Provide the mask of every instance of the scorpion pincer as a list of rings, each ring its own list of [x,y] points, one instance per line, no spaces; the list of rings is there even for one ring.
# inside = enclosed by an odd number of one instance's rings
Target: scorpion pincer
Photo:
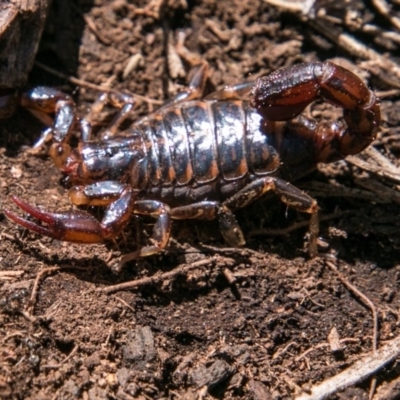
[[[156,218],[151,243],[126,256],[124,260],[155,254],[166,247],[169,239],[172,220],[193,219],[209,220],[217,218],[223,238],[230,246],[242,246],[245,242],[243,234],[233,214],[235,210],[246,206],[271,190],[287,205],[310,215],[310,229],[309,252],[311,256],[317,255],[318,219],[318,206],[314,199],[290,183],[316,168],[317,163],[329,163],[361,151],[374,140],[380,123],[379,101],[358,77],[346,69],[330,62],[301,64],[275,71],[252,82],[225,88],[202,98],[202,93],[207,74],[207,65],[199,66],[187,90],[179,94],[156,111],[133,124],[127,129],[117,134],[119,126],[133,108],[133,100],[128,96],[102,95],[95,105],[94,110],[107,103],[121,107],[120,111],[103,135],[103,140],[97,141],[90,140],[91,126],[90,116],[78,122],[73,101],[67,95],[49,88],[38,88],[22,96],[21,103],[31,109],[44,121],[49,113],[54,113],[54,121],[44,136],[52,135],[50,154],[56,165],[67,175],[72,186],[68,193],[73,204],[106,207],[103,219],[99,221],[86,211],[77,209],[64,212],[50,213],[34,207],[17,197],[11,197],[14,203],[41,223],[25,219],[8,210],[3,211],[7,217],[18,224],[37,233],[61,240],[79,243],[94,243],[116,237],[124,228],[132,215],[147,215]],[[343,109],[343,121],[321,122],[300,115],[307,105],[319,99]],[[79,146],[72,148],[69,142],[78,127],[81,133]]]

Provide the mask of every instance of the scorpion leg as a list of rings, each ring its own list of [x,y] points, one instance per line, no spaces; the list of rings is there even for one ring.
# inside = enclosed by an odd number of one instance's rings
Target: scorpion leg
[[[152,240],[152,245],[145,246],[138,251],[127,255],[131,259],[133,259],[132,255],[135,253],[136,257],[148,256],[159,252],[165,248],[169,240],[171,228],[171,215],[169,206],[159,201],[153,200],[139,200],[135,202],[134,209],[134,214],[147,215],[157,219],[153,229]]]
[[[179,220],[187,219],[210,220],[218,218],[220,231],[225,241],[233,247],[240,247],[245,245],[245,241],[244,236],[231,210],[226,206],[214,201],[203,201],[198,203],[171,209],[171,215],[173,219],[181,219]]]
[[[206,100],[248,100],[250,94],[256,82],[247,82],[245,83],[239,84],[232,86],[227,86],[222,89],[212,93],[204,98]]]
[[[89,112],[81,121],[82,139],[85,141],[91,140],[93,121],[96,115],[100,113],[107,104],[120,109],[108,126],[101,134],[101,139],[106,140],[116,135],[120,126],[129,115],[133,109],[135,104],[134,98],[128,94],[123,93],[107,92],[99,95],[97,99],[93,104]],[[175,97],[163,104],[159,110],[186,101],[198,99],[202,97],[205,84],[207,78],[208,64],[204,63],[195,68],[190,82],[188,88],[176,95]]]
[[[192,100],[200,99],[202,97],[205,85],[208,75],[208,63],[203,63],[193,68],[192,76],[188,86],[186,89],[180,92],[174,97],[171,99],[166,101],[159,110],[184,102]]]
[[[51,137],[58,141],[62,141],[70,136],[75,126],[76,116],[75,104],[70,96],[60,91],[53,88],[40,86],[24,93],[21,96],[21,105],[29,111],[38,119],[46,125],[52,127],[43,131],[41,138],[34,144],[34,148],[38,148]]]
[[[110,105],[120,110],[118,112],[107,127],[101,134],[101,139],[106,140],[116,135],[120,126],[129,115],[135,106],[135,100],[131,95],[123,93],[111,92],[105,92],[100,94],[90,108],[90,110],[85,117],[82,118],[81,122],[82,140],[86,141],[90,140],[92,135],[93,121],[97,115],[101,112],[106,105]]]
[[[153,229],[152,240],[152,245],[145,246],[138,250],[127,254],[122,257],[119,263],[119,267],[120,267],[129,261],[134,260],[140,257],[149,256],[158,253],[164,249],[168,243],[171,229],[171,216],[169,207],[164,203],[154,200],[140,200],[135,203],[134,210],[134,214],[148,215],[157,218],[156,222]]]
[[[317,241],[319,229],[318,208],[317,202],[307,194],[291,184],[277,177],[265,177],[260,178],[246,186],[236,194],[224,201],[222,205],[227,208],[233,210],[244,207],[261,197],[265,193],[270,190],[274,191],[280,198],[282,202],[296,209],[301,212],[310,213],[310,226],[309,230],[310,234],[309,253],[311,257],[317,256]]]
[[[107,222],[107,214],[109,210],[111,216],[115,209],[123,210],[127,213],[126,217],[129,218],[130,214],[148,215],[157,218],[153,231],[152,239],[153,245],[142,247],[138,252],[131,253],[126,256],[129,260],[139,257],[155,254],[165,248],[169,239],[171,227],[171,215],[169,207],[165,204],[161,202],[153,200],[137,200],[132,203],[134,196],[123,203],[125,205],[107,209],[105,218],[101,224],[106,226],[111,225],[112,221]],[[70,189],[69,194],[72,202],[77,205],[112,205],[120,200],[124,195],[124,191],[127,190],[133,195],[133,190],[127,188],[127,186],[114,181],[105,181],[85,186],[76,186]],[[116,232],[119,233],[122,229],[126,222],[124,217],[121,225]]]

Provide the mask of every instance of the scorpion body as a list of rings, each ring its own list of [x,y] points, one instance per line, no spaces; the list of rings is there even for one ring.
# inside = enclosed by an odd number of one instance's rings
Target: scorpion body
[[[69,193],[72,202],[76,205],[107,206],[105,215],[101,223],[86,211],[76,210],[57,213],[44,212],[15,197],[11,198],[20,208],[47,225],[44,226],[20,217],[9,210],[4,210],[7,217],[21,225],[36,232],[62,240],[83,243],[93,243],[114,237],[120,233],[132,214],[150,215],[157,219],[154,227],[152,243],[125,257],[124,261],[141,256],[151,255],[163,249],[168,244],[172,219],[218,219],[221,232],[225,240],[232,246],[242,246],[245,240],[232,212],[254,201],[270,190],[274,191],[284,203],[311,215],[309,252],[313,256],[317,254],[318,208],[315,200],[289,183],[315,168],[318,162],[331,162],[359,152],[374,140],[380,121],[379,103],[375,96],[360,79],[349,71],[334,64],[327,62],[301,64],[274,72],[258,79],[255,83],[248,83],[226,88],[201,99],[202,88],[206,78],[206,67],[200,67],[191,82],[188,90],[116,136],[117,128],[133,107],[131,101],[123,100],[121,110],[106,132],[107,139],[98,142],[90,141],[90,117],[81,122],[82,142],[75,148],[70,148],[69,141],[77,123],[72,99],[63,94],[43,89],[23,97],[24,104],[42,114],[55,110],[54,123],[49,131],[54,139],[49,152],[57,166],[67,175],[72,186]],[[317,99],[321,99],[343,109],[344,122],[318,122],[300,115],[306,106]],[[114,102],[105,95],[102,102]]]
[[[268,135],[260,132],[261,116],[245,101],[208,101],[194,100],[165,110],[143,119],[125,132],[126,137],[110,139],[104,142],[86,142],[72,156],[65,167],[72,182],[78,184],[99,180],[126,182],[140,193],[140,197],[160,200],[173,207],[190,204],[205,200],[223,201],[236,193],[247,184],[261,176],[273,174],[278,170],[280,163],[274,132]]]

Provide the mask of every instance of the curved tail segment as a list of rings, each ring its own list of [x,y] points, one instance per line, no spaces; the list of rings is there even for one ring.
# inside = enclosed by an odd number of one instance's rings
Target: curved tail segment
[[[369,145],[375,139],[380,123],[380,110],[379,101],[373,92],[369,90],[362,80],[348,70],[330,62],[322,63],[306,63],[279,70],[258,79],[252,91],[251,105],[267,120],[278,121],[287,121],[288,126],[295,123],[298,129],[299,123],[304,129],[304,136],[308,138],[312,136],[315,158],[315,162],[332,162],[361,151]],[[304,117],[294,119],[310,104],[317,100],[322,100],[343,109],[344,124],[339,121],[329,122],[317,122]]]

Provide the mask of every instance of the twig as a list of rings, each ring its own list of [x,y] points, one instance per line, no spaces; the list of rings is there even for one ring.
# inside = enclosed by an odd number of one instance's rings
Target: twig
[[[397,176],[400,180],[400,168],[399,168],[391,162],[389,158],[388,158],[373,146],[369,146],[359,155],[366,155],[368,159],[368,160],[372,160],[383,167],[386,170]]]
[[[121,298],[117,296],[114,297],[118,300],[129,309],[135,314],[135,309],[131,306],[124,300]]]
[[[360,179],[355,179],[355,183],[360,186],[369,190],[377,196],[383,200],[388,200],[398,204],[400,204],[400,193],[394,189],[393,189],[382,184],[375,180],[367,178]]]
[[[51,267],[43,269],[37,273],[34,284],[28,304],[28,305],[25,312],[30,312],[34,307],[38,290],[40,280],[43,276],[43,275],[58,271],[69,269],[76,270],[82,270],[86,271],[89,269],[85,267],[71,266],[58,266],[56,267]]]
[[[373,351],[377,350],[378,336],[378,313],[376,308],[372,301],[358,289],[347,280],[339,271],[334,263],[330,261],[326,261],[326,265],[336,274],[339,279],[349,290],[363,301],[370,309],[372,313],[373,319]]]
[[[326,264],[336,273],[338,277],[345,286],[357,296],[366,303],[367,306],[371,309],[373,317],[373,355],[376,351],[378,346],[378,313],[376,308],[371,300],[354,286],[346,279],[341,275],[336,266],[336,265],[329,261],[326,261]],[[370,388],[369,397],[371,400],[375,391],[377,382],[374,376],[371,381]]]
[[[224,268],[223,273],[229,284],[232,285],[236,283],[236,278],[232,272],[231,272],[229,268]]]
[[[34,323],[35,323],[37,319],[36,318],[36,317],[32,315],[29,311],[23,310],[19,310],[20,314],[26,318],[29,322]]]
[[[263,0],[270,4],[286,10],[290,12],[300,14],[311,27],[327,38],[341,48],[356,57],[373,63],[374,67],[378,67],[378,69],[372,67],[370,73],[380,74],[380,79],[385,80],[394,87],[400,88],[399,80],[400,76],[400,67],[397,63],[373,50],[370,46],[365,45],[349,34],[341,32],[339,29],[335,29],[333,25],[327,28],[327,16],[324,18],[318,18],[315,15],[315,0],[294,1],[288,0]],[[388,79],[379,72],[383,71],[391,75]],[[378,1],[382,5],[382,0]]]
[[[18,277],[22,275],[25,271],[21,270],[14,270],[12,271],[0,271],[0,279],[8,279],[12,277]]]
[[[335,393],[348,387],[356,384],[364,380],[371,375],[374,374],[395,358],[400,355],[400,335],[397,338],[387,343],[376,351],[369,354],[365,357],[361,359],[344,371],[311,388],[310,393],[300,395],[295,398],[295,400],[322,400]]]
[[[216,262],[217,257],[213,257],[209,259],[203,259],[199,261],[189,264],[183,264],[177,267],[173,270],[165,273],[139,279],[133,281],[125,282],[103,288],[98,289],[98,291],[109,293],[115,292],[120,290],[135,289],[146,285],[153,284],[176,277],[182,275],[186,273],[190,270],[207,265],[210,265]]]
[[[37,273],[34,284],[29,301],[28,305],[27,310],[28,311],[32,310],[34,307],[38,289],[40,279],[44,276],[43,275],[51,273],[59,270],[62,268],[57,266],[58,267],[51,267],[43,269]]]
[[[400,19],[394,16],[393,15],[393,11],[389,5],[383,0],[372,0],[372,3],[378,11],[379,12],[386,18],[387,18],[396,29],[400,30]]]
[[[26,332],[24,331],[15,331],[11,333],[4,337],[2,342],[4,343],[8,340],[15,337],[22,337],[26,335]]]
[[[119,94],[121,93],[120,91],[110,88],[106,86],[102,86],[96,85],[74,77],[68,76],[53,69],[35,60],[35,65],[44,70],[60,78],[70,82],[81,87],[83,87],[102,92],[107,92]],[[164,103],[163,101],[151,99],[151,98],[127,91],[124,91],[124,93],[128,94],[137,99],[147,103],[157,105],[161,105]]]
[[[43,365],[42,368],[47,369],[56,369],[60,368],[62,364],[66,363],[69,359],[73,357],[74,354],[78,351],[79,347],[79,345],[76,345],[67,357],[63,359],[60,363],[56,364],[53,364]]]
[[[320,343],[304,351],[303,353],[296,357],[295,361],[297,362],[299,361],[310,353],[318,349],[331,346],[326,342],[322,342],[324,343]],[[340,339],[340,343],[342,344],[349,343],[357,343],[361,340],[357,339],[351,338],[343,338],[345,339]]]
[[[111,40],[104,36],[99,29],[97,29],[96,25],[92,19],[88,16],[84,14],[82,14],[82,16],[87,25],[89,29],[97,38],[101,43],[108,46],[112,44]]]
[[[76,13],[80,15],[85,22],[89,29],[97,38],[101,43],[108,46],[112,44],[112,43],[109,38],[104,37],[96,26],[93,20],[87,15],[82,12],[80,8],[73,3],[71,3],[72,7],[75,11]]]
[[[373,62],[375,66],[379,67],[384,71],[390,72],[395,78],[390,80],[390,84],[396,88],[400,88],[400,84],[396,82],[400,77],[400,68],[397,63],[386,57],[381,55],[369,47],[365,45],[352,36],[345,33],[339,33],[332,29],[327,29],[325,24],[315,20],[308,20],[307,22],[315,29],[330,40],[349,53],[362,59]],[[371,68],[370,73],[374,72]]]
[[[377,166],[371,163],[365,161],[360,158],[361,157],[355,156],[350,156],[346,157],[346,161],[347,161],[353,165],[363,170],[384,178],[390,179],[398,183],[400,183],[400,176],[398,173],[394,173],[386,169],[382,170],[382,166]]]
[[[289,344],[285,346],[286,347],[281,350],[278,350],[277,352],[272,355],[272,360],[274,360],[283,355],[290,347],[296,345],[297,347],[297,343],[295,342],[290,342]]]
[[[308,220],[295,223],[286,228],[278,229],[263,229],[253,230],[248,233],[248,236],[251,237],[262,235],[271,236],[277,236],[286,235],[294,231],[305,227],[309,227],[310,224]],[[345,211],[341,212],[337,212],[330,214],[320,216],[319,221],[326,221],[342,217],[353,213],[355,212],[349,211]]]

